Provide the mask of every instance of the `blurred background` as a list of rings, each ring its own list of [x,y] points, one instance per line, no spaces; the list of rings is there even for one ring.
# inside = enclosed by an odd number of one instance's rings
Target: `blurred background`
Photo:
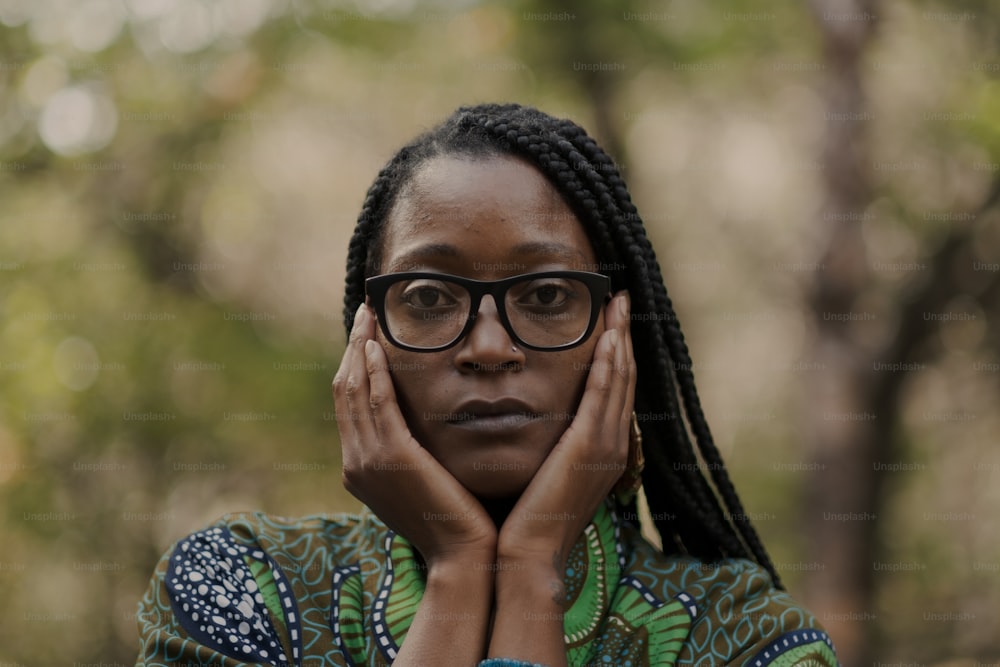
[[[706,413],[741,494],[789,589],[830,631],[846,665],[1000,665],[1000,483],[1000,36],[1000,11],[991,0],[814,0],[809,4],[711,0],[584,2],[237,0],[0,0],[0,665],[132,665],[136,653],[135,608],[154,566],[173,541],[231,511],[258,509],[284,515],[357,510],[339,480],[339,447],[329,387],[345,343],[341,309],[346,246],[366,188],[397,147],[465,102],[516,100],[579,121],[616,157],[646,222],[692,350]]]

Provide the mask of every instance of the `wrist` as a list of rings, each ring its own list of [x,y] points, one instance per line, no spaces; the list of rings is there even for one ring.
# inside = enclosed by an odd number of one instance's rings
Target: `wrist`
[[[492,591],[495,568],[495,552],[487,550],[464,551],[464,550],[441,555],[427,561],[427,580],[428,586],[455,587],[481,586],[485,582]]]
[[[497,557],[499,562],[508,561],[522,563],[538,562],[552,566],[554,562],[557,570],[561,572],[564,568],[566,558],[585,527],[586,523],[578,525],[578,514],[566,512],[546,513],[543,516],[553,519],[542,526],[532,527],[531,532],[524,530],[523,523],[536,520],[531,513],[525,513],[521,522],[512,522],[508,519],[501,528],[497,537]]]
[[[496,559],[498,576],[504,573],[527,573],[535,577],[551,574],[561,578],[565,568],[565,562],[569,552],[561,546],[550,541],[534,544],[527,544],[523,543],[515,545],[507,544],[501,541],[497,550]]]
[[[465,568],[470,568],[474,565],[493,563],[497,555],[497,538],[495,530],[492,535],[483,535],[479,537],[457,540],[451,537],[430,539],[424,535],[409,541],[423,559],[429,571],[436,568],[453,571],[459,571]]]
[[[530,560],[526,562],[499,562],[495,585],[495,612],[488,656],[503,656],[498,663],[487,662],[482,667],[499,667],[533,665],[537,662],[553,665],[566,665],[566,651],[564,633],[566,595],[563,580],[550,563]]]
[[[562,612],[565,599],[564,570],[553,563],[553,557],[551,553],[547,562],[535,558],[527,559],[497,559],[494,587],[498,606],[505,607],[509,604],[519,607],[554,612]]]

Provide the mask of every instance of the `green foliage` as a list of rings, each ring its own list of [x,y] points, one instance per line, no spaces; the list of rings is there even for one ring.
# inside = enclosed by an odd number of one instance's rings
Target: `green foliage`
[[[807,340],[799,298],[806,277],[772,268],[811,261],[818,185],[813,172],[822,132],[823,52],[815,20],[803,5],[764,6],[751,2],[536,2],[403,5],[386,2],[378,13],[335,2],[219,2],[228,12],[197,45],[202,24],[188,16],[179,33],[164,16],[125,14],[120,31],[95,50],[80,48],[101,31],[80,17],[89,2],[62,4],[24,1],[0,4],[0,9],[0,196],[0,526],[5,539],[0,558],[0,661],[43,665],[134,660],[134,608],[156,560],[172,541],[227,512],[257,508],[281,514],[351,510],[357,505],[340,487],[338,443],[329,388],[345,340],[340,315],[345,245],[365,189],[393,148],[461,103],[514,98],[583,120],[622,162],[686,324],[708,413],[747,507],[793,588],[803,582],[800,514],[788,498],[809,481],[778,466],[800,464],[799,385],[819,376],[796,369]],[[880,261],[932,258],[943,231],[922,217],[927,210],[973,210],[986,205],[1000,155],[1000,93],[996,70],[975,63],[997,63],[995,10],[984,0],[952,10],[977,12],[977,22],[927,19],[931,5],[886,4],[877,57],[919,63],[917,52],[944,53],[942,68],[866,72],[876,120],[869,135],[873,160],[917,159],[948,168],[876,173],[878,217],[868,227]],[[898,420],[901,450],[927,466],[893,488],[887,557],[927,563],[927,571],[892,574],[880,604],[888,613],[899,600],[941,609],[985,587],[988,569],[969,572],[969,563],[996,564],[996,540],[974,534],[978,525],[919,521],[907,511],[961,506],[977,488],[980,518],[998,507],[971,466],[995,463],[988,442],[997,373],[967,373],[970,362],[996,360],[996,310],[984,309],[983,331],[942,329],[934,369],[914,380]],[[925,632],[920,619],[892,619],[881,629],[884,656],[997,655],[996,637]],[[964,397],[982,419],[972,428],[913,417]],[[884,273],[872,279],[871,297],[891,323],[902,278]],[[996,210],[978,219],[977,258],[997,262]],[[921,113],[964,112],[974,117],[957,123],[920,120]],[[725,319],[749,308],[770,315],[753,321]],[[961,455],[947,457],[943,442],[961,442]],[[52,101],[64,91],[76,91],[61,109]],[[957,295],[978,296],[973,280]]]

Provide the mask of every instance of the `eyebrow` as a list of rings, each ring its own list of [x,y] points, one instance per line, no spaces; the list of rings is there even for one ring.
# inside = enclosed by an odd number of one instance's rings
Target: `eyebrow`
[[[580,250],[558,242],[533,241],[519,244],[512,249],[512,254],[519,257],[532,256],[540,256],[547,260],[570,262],[576,258],[585,262],[587,258]],[[428,243],[408,251],[396,258],[388,268],[391,271],[407,270],[411,267],[429,260],[444,258],[460,258],[461,254],[457,247],[444,243]]]
[[[395,259],[386,269],[394,272],[411,270],[412,266],[421,264],[425,261],[440,258],[458,258],[460,254],[456,247],[449,244],[436,243],[422,245],[406,252]]]

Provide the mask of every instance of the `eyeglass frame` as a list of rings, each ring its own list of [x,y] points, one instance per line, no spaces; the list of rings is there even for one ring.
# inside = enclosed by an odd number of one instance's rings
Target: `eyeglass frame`
[[[389,342],[400,349],[416,352],[440,352],[455,346],[468,335],[476,321],[483,296],[489,295],[493,298],[499,320],[512,341],[524,348],[537,351],[564,351],[581,345],[592,335],[602,307],[610,300],[611,288],[611,279],[605,275],[591,272],[570,270],[557,270],[522,274],[501,279],[485,281],[447,274],[431,272],[407,272],[391,273],[370,277],[365,280],[366,295],[375,311],[380,328]],[[522,340],[513,329],[507,314],[505,298],[507,291],[515,284],[542,278],[565,278],[581,282],[588,288],[591,299],[591,311],[587,327],[577,340],[562,345],[549,347],[536,346]],[[470,307],[463,328],[450,343],[434,347],[416,347],[402,343],[395,338],[389,330],[386,313],[386,296],[391,286],[399,281],[427,279],[454,283],[464,288],[470,296]]]

